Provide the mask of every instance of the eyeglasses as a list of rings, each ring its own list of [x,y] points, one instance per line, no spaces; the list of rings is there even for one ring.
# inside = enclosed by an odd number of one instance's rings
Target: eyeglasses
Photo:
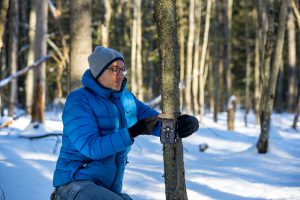
[[[117,68],[105,68],[111,70],[111,72],[115,75],[119,74],[121,71],[123,75],[126,75],[127,73],[127,68],[125,67],[121,68],[115,67]]]

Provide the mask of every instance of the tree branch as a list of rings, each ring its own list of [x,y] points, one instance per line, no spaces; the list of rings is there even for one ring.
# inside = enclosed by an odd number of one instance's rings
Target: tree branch
[[[38,65],[45,61],[51,57],[53,56],[50,54],[47,55],[35,61],[32,65],[28,66],[17,72],[2,80],[0,80],[0,87],[2,87],[10,82],[14,79],[21,75],[25,74],[26,73],[31,69],[33,69],[35,67],[40,66]]]

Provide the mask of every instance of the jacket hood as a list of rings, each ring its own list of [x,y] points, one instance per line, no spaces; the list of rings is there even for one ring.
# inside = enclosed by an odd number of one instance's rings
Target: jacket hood
[[[89,90],[95,93],[103,98],[116,98],[121,97],[124,92],[125,90],[126,92],[126,84],[127,80],[126,77],[124,77],[121,89],[120,91],[116,91],[112,89],[108,88],[105,87],[100,84],[94,79],[90,70],[91,69],[87,69],[83,75],[82,79],[82,83],[84,87],[85,87]]]

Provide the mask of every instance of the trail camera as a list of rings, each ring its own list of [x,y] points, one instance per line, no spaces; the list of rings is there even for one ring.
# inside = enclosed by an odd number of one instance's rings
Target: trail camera
[[[161,129],[160,140],[162,144],[174,144],[176,141],[177,134],[176,131],[176,119],[169,119],[161,118],[162,126],[161,124]]]

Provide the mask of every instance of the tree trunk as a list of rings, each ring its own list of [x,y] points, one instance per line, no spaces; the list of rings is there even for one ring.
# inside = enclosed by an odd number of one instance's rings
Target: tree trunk
[[[137,75],[137,41],[138,23],[138,5],[140,1],[141,0],[134,0],[133,11],[133,17],[132,28],[131,53],[131,90],[135,95],[138,93],[137,78],[138,78]]]
[[[29,66],[33,64],[34,62],[34,43],[36,27],[36,18],[35,1],[32,1],[31,8],[29,14],[29,28],[28,32],[29,44],[28,54],[27,61],[27,66]],[[26,93],[26,112],[27,114],[31,114],[32,113],[33,99],[34,78],[34,72],[33,70],[29,70],[26,75],[25,87]]]
[[[275,91],[276,96],[274,100],[274,110],[279,113],[283,112],[285,106],[283,102],[284,102],[283,96],[284,94],[283,88],[284,74],[284,68],[283,63],[284,65],[284,60],[282,59],[279,69],[278,75],[276,89],[276,93]]]
[[[141,0],[137,0],[137,49],[136,54],[137,52],[136,59],[137,79],[137,84],[138,88],[137,93],[138,91],[137,96],[139,100],[143,101],[143,81],[142,62],[142,17],[141,4]]]
[[[206,75],[205,71],[207,71],[208,70],[204,68],[208,66],[205,62],[207,57],[207,51],[209,35],[210,25],[210,18],[211,14],[212,0],[207,0],[207,6],[206,11],[205,24],[204,31],[202,48],[201,52],[200,63],[200,69],[199,84],[200,92],[199,90],[200,102],[200,122],[202,122],[202,117],[203,119],[205,109],[204,96],[205,89]]]
[[[36,31],[34,44],[34,48],[35,60],[36,60],[46,55],[47,51],[47,39],[48,5],[47,0],[35,0],[34,5],[35,5],[36,19]],[[45,94],[46,86],[45,87],[46,81],[46,64],[44,61],[41,65],[34,69],[34,96],[32,108],[32,122],[36,122],[43,123],[44,121]]]
[[[225,18],[224,35],[225,39],[224,56],[224,62],[225,86],[225,96],[226,94],[225,100],[226,98],[227,102],[232,94],[232,79],[231,70],[232,66],[231,61],[232,38],[232,12],[233,0],[227,0],[227,8],[225,12],[226,14]]]
[[[236,106],[236,99],[234,95],[232,95],[229,99],[228,105],[227,107],[228,111],[227,109],[228,116],[227,118],[228,126],[228,130],[229,130],[233,131],[234,129],[235,114]]]
[[[178,3],[178,9],[179,27],[179,39],[180,57],[180,104],[181,110],[182,110],[185,103],[184,94],[185,96],[184,88],[186,87],[185,68],[185,29],[184,12],[184,4],[183,0],[179,0]]]
[[[213,74],[214,90],[214,112],[213,114],[214,122],[217,122],[218,120],[218,116],[219,98],[219,63],[220,55],[219,42],[217,38],[219,37],[218,31],[215,31],[214,34],[214,45],[213,43],[214,52],[212,56],[213,58]],[[214,6],[215,6],[214,15],[214,30],[219,30],[219,4],[220,2],[219,1],[215,1]]]
[[[195,33],[194,15],[195,7],[195,2],[194,0],[190,0],[189,13],[189,23],[187,49],[187,56],[186,69],[187,67],[186,76],[186,88],[185,93],[186,107],[186,111],[187,113],[191,113],[192,111],[192,97],[191,93],[192,77],[193,62],[192,61],[194,37]]]
[[[9,5],[9,0],[1,0],[0,13],[0,51],[3,45],[3,41],[2,39],[4,31],[6,21],[7,17],[7,13]]]
[[[260,66],[261,62],[260,49],[260,41],[261,43],[259,31],[260,32],[258,17],[258,8],[254,8],[253,11],[253,16],[255,35],[255,60],[254,79],[254,108],[256,115],[256,120],[258,125],[259,123],[259,105],[261,89],[260,80]]]
[[[158,34],[158,40],[161,68],[162,100],[162,110],[163,114],[171,116],[174,120],[180,113],[179,92],[179,62],[178,45],[177,32],[176,11],[175,0],[155,0],[154,8]],[[163,148],[164,160],[164,171],[166,198],[168,200],[183,200],[188,199],[187,197],[184,173],[183,154],[183,146],[182,141],[179,137],[175,144],[164,144]]]
[[[112,9],[111,5],[110,0],[104,0],[105,13],[103,23],[101,25],[101,42],[102,46],[107,47],[109,47],[109,38],[110,22],[112,14]]]
[[[245,78],[246,82],[245,87],[245,108],[244,121],[246,128],[248,123],[247,117],[249,112],[250,106],[250,84],[251,76],[250,78],[251,72],[251,68],[250,59],[251,59],[249,43],[249,11],[248,6],[249,5],[245,4],[245,22],[246,20],[245,27],[245,39],[246,45],[245,43],[246,49],[246,74]]]
[[[299,118],[300,108],[300,94],[299,96],[300,93],[298,93],[297,101],[298,103],[297,104],[297,108],[295,116],[293,122],[292,128],[297,129],[297,123]]]
[[[10,19],[9,28],[9,58],[10,74],[12,74],[16,73],[17,69],[18,61],[18,51],[19,21],[19,4],[18,0],[11,0],[10,3],[10,14],[9,21]],[[10,88],[9,100],[8,115],[11,116],[14,114],[16,105],[17,103],[17,79],[13,79],[11,83]]]
[[[296,38],[295,21],[294,16],[292,11],[290,10],[288,14],[287,26],[288,46],[288,67],[289,65],[288,73],[289,75],[287,81],[288,79],[288,87],[287,104],[288,112],[294,112],[297,104],[296,100],[297,98],[297,73],[296,62],[297,64],[296,55]]]
[[[193,67],[194,65],[193,72],[193,81],[192,88],[193,100],[194,114],[197,115],[200,113],[199,106],[199,94],[198,96],[199,90],[199,83],[200,67],[199,62],[200,52],[200,46],[201,26],[201,18],[202,10],[201,8],[202,4],[202,0],[196,0],[195,5],[195,26],[196,24],[195,31],[194,51],[193,62]]]
[[[288,0],[284,1],[276,2],[275,6],[273,6],[273,0],[270,0],[269,7],[270,5],[269,12],[269,29],[267,38],[267,42],[265,52],[265,59],[272,55],[267,55],[270,51],[267,49],[271,46],[268,45],[270,39],[272,45],[273,34],[275,35],[276,43],[274,49],[274,53],[272,57],[272,67],[269,68],[267,65],[264,65],[264,74],[268,78],[263,80],[267,80],[269,82],[264,83],[264,85],[262,94],[264,94],[264,100],[262,103],[261,112],[260,117],[261,115],[261,133],[259,139],[257,143],[257,148],[259,153],[266,153],[268,149],[268,142],[270,125],[271,115],[273,108],[274,99],[275,95],[276,83],[279,69],[281,62],[282,52],[284,41],[285,25],[287,14]],[[274,34],[272,31],[273,28],[275,30]]]
[[[71,91],[81,86],[81,82],[82,76],[88,66],[88,57],[91,53],[92,49],[91,24],[91,0],[75,0],[70,2],[71,22],[70,31],[71,29],[71,36],[70,65],[70,89]]]

